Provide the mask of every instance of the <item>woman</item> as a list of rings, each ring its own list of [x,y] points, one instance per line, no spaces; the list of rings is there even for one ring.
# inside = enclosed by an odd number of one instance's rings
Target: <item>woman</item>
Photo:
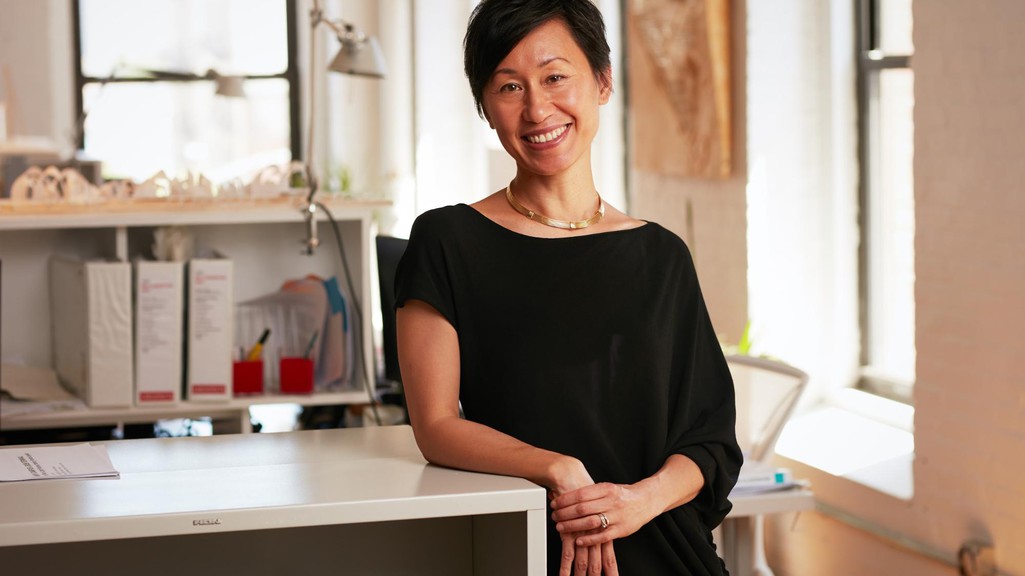
[[[656,224],[636,220],[604,203],[593,184],[590,149],[598,127],[598,109],[611,97],[612,77],[602,15],[588,0],[485,0],[473,11],[464,43],[466,71],[480,115],[489,123],[518,167],[511,185],[470,206],[463,204],[426,212],[417,219],[397,275],[397,328],[401,368],[413,431],[424,457],[438,465],[523,477],[547,488],[552,498],[548,540],[549,574],[701,575],[726,573],[709,534],[731,508],[727,498],[742,462],[734,434],[735,413],[732,383],[702,300],[689,253],[680,239]]]

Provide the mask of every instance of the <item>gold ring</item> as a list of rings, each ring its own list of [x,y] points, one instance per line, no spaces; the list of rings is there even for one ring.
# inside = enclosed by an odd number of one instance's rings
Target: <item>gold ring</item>
[[[605,529],[609,526],[609,522],[605,514],[603,513],[598,513],[598,515],[601,525],[601,529]]]

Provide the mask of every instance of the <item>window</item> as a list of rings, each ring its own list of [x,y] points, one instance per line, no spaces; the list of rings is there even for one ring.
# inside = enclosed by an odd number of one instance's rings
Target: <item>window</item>
[[[161,170],[173,177],[192,171],[202,173],[215,183],[249,176],[264,167],[300,157],[299,85],[296,58],[296,8],[294,0],[77,0],[73,3],[76,40],[77,121],[74,136],[86,156],[103,161],[105,177],[144,180]],[[245,97],[228,97],[215,94],[216,78],[239,79]]]
[[[859,253],[861,346],[861,389],[908,402],[915,375],[914,235],[913,158],[913,73],[909,64],[913,52],[911,0],[857,0],[857,48],[860,180],[859,197],[861,241]]]

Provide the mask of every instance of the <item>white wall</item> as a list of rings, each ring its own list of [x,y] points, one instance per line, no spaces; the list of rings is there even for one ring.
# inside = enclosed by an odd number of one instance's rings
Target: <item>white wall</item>
[[[9,137],[43,137],[60,146],[68,143],[74,118],[72,94],[73,76],[71,24],[67,0],[0,0],[0,67],[0,101],[5,101],[8,107],[9,120],[7,128]]]

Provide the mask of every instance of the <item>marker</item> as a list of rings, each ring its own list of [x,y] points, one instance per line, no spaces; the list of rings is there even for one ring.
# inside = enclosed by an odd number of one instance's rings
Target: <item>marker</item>
[[[315,331],[312,336],[311,339],[306,348],[305,354],[302,356],[305,358],[309,358],[315,343],[319,334],[319,331]]]
[[[261,359],[263,347],[270,333],[270,329],[266,328],[263,332],[257,343],[251,348],[247,356],[246,360],[253,361]]]

